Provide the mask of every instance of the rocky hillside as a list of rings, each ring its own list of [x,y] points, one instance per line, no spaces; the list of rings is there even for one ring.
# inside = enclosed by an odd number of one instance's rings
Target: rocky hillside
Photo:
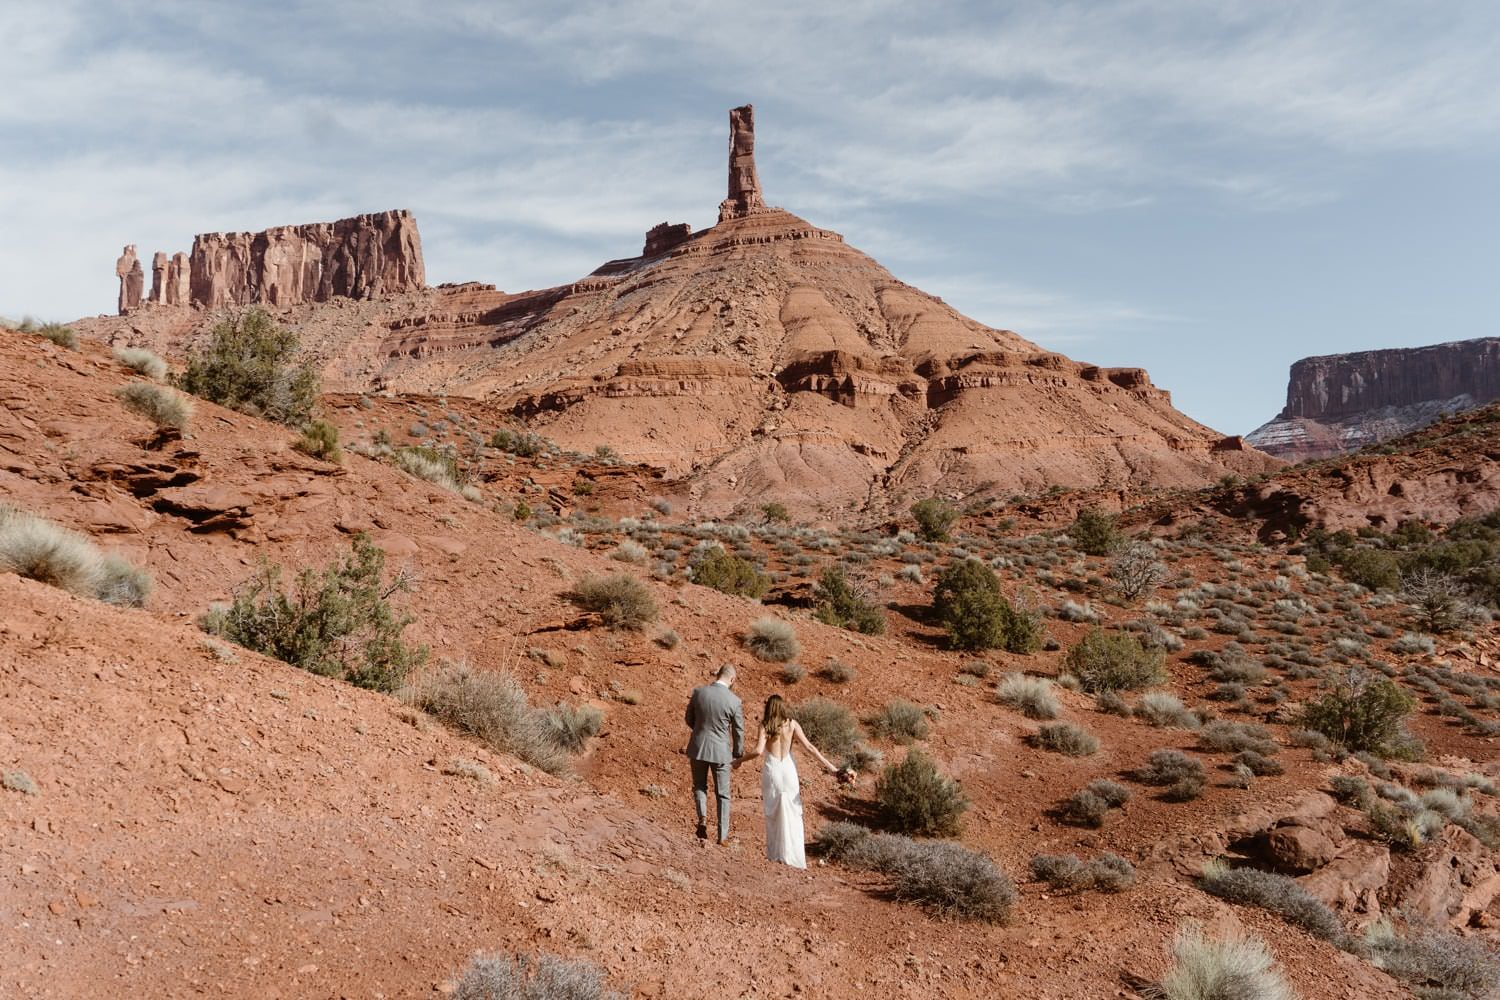
[[[1381,350],[1300,359],[1292,365],[1285,406],[1277,417],[1246,436],[1251,445],[1290,461],[1350,453],[1428,425],[1448,413],[1460,412],[1500,398],[1500,338],[1482,338],[1417,348]]]
[[[753,161],[753,118],[738,108],[732,124],[729,188],[717,225],[694,233],[686,224],[653,227],[640,256],[608,262],[582,280],[544,290],[509,294],[487,285],[446,286],[370,300],[293,305],[278,312],[322,362],[325,385],[338,391],[440,394],[483,401],[493,421],[514,416],[567,448],[589,452],[600,444],[687,482],[693,509],[715,516],[777,499],[808,513],[898,509],[920,496],[1011,496],[1062,487],[1199,486],[1229,474],[1252,474],[1277,467],[1273,459],[1186,417],[1140,368],[1102,368],[1047,351],[1013,332],[985,327],[897,278],[836,234],[764,203]],[[111,344],[138,343],[177,354],[217,321],[221,313],[147,305],[125,317],[83,321],[78,328]]]

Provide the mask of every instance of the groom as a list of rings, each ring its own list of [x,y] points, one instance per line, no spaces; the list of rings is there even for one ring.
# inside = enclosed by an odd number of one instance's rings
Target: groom
[[[730,820],[730,779],[732,762],[743,755],[744,729],[742,702],[731,690],[737,672],[733,665],[726,664],[719,669],[715,682],[698,687],[693,691],[685,713],[685,722],[693,730],[685,752],[691,763],[698,838],[706,840],[707,792],[709,774],[713,775],[717,809],[717,832],[719,845],[727,843]]]

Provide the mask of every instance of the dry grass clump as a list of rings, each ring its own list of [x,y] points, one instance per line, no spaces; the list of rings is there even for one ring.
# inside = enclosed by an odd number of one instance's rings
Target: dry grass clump
[[[55,344],[69,350],[77,350],[80,344],[75,331],[70,327],[56,323],[48,323],[37,328],[33,331]]]
[[[1345,938],[1345,930],[1338,918],[1328,907],[1290,877],[1252,868],[1232,868],[1220,862],[1211,862],[1204,867],[1199,883],[1205,891],[1231,902],[1254,905],[1275,913],[1291,923],[1324,940],[1339,942]]]
[[[567,771],[567,755],[557,738],[553,722],[543,713],[533,711],[521,685],[512,675],[502,672],[476,672],[459,663],[424,677],[404,693],[406,700],[456,730],[476,738],[497,751],[508,753],[550,774],[561,774]]]
[[[587,576],[578,582],[569,596],[574,603],[585,610],[599,614],[604,624],[612,628],[639,630],[658,617],[658,606],[647,585],[635,577],[621,573],[603,577]]]
[[[542,713],[541,720],[554,741],[561,747],[571,753],[581,753],[590,738],[598,733],[603,724],[604,716],[601,710],[592,706],[579,706],[559,705]]]
[[[1153,994],[1161,1000],[1295,1000],[1296,995],[1281,974],[1267,946],[1257,938],[1208,939],[1194,926],[1179,932],[1172,946],[1174,963]]]
[[[1070,723],[1058,722],[1042,726],[1033,737],[1034,743],[1041,748],[1075,757],[1088,756],[1098,751],[1099,741],[1096,737],[1079,727]]]
[[[1112,893],[1123,891],[1135,882],[1135,870],[1127,860],[1112,853],[1106,852],[1086,862],[1074,855],[1036,855],[1030,861],[1031,872],[1036,879],[1047,882],[1053,890],[1077,892],[1095,890]]]
[[[1029,718],[1038,719],[1056,719],[1061,709],[1051,690],[1052,683],[1044,678],[1029,677],[1016,671],[1006,675],[997,688],[996,694],[1000,701],[1017,709]]]
[[[189,424],[193,411],[192,401],[166,386],[148,382],[131,382],[115,390],[115,395],[128,409],[146,416],[159,428],[185,429]]]
[[[343,452],[340,446],[338,428],[329,421],[319,419],[309,422],[303,429],[301,436],[293,445],[294,449],[315,458],[336,464],[341,464],[343,460]]]
[[[845,706],[828,699],[815,697],[796,704],[791,711],[792,717],[798,721],[809,741],[829,756],[845,756],[853,753],[863,737],[861,730],[854,716]]]
[[[886,827],[897,832],[925,836],[955,836],[959,833],[961,817],[970,804],[957,781],[949,778],[939,772],[934,761],[918,748],[909,751],[902,762],[888,766],[876,783],[875,796],[880,817]]]
[[[112,352],[115,359],[137,374],[154,381],[162,381],[168,373],[168,366],[164,360],[150,350],[133,347],[116,347]]]
[[[768,616],[753,621],[744,639],[744,645],[756,658],[766,662],[785,663],[795,658],[800,649],[793,626],[781,620]]]
[[[1191,711],[1174,695],[1164,692],[1148,692],[1142,696],[1133,710],[1134,715],[1157,727],[1170,727],[1186,729],[1197,729],[1201,724],[1199,718]]]
[[[891,897],[928,906],[940,915],[996,923],[1007,923],[1017,895],[1014,884],[991,858],[953,843],[916,841],[901,835],[872,832],[853,823],[837,822],[822,828],[814,845],[824,856],[852,867],[879,872],[888,878]]]
[[[603,971],[593,963],[583,960],[566,960],[545,954],[535,956],[522,953],[511,954],[476,954],[460,973],[454,994],[455,1000],[627,1000],[624,994],[607,989]]]
[[[852,682],[857,676],[855,668],[835,658],[830,658],[817,672],[818,676],[831,683],[844,684]]]
[[[116,555],[102,553],[88,538],[45,519],[0,503],[0,572],[9,572],[82,596],[91,597],[117,606],[142,607],[153,584],[149,573]]]
[[[866,720],[872,734],[876,739],[886,739],[903,745],[928,738],[930,727],[926,711],[920,706],[904,699],[895,699],[887,704],[879,711]]]
[[[416,446],[397,448],[392,455],[392,462],[401,471],[452,492],[459,492],[461,488],[455,459],[435,449]]]

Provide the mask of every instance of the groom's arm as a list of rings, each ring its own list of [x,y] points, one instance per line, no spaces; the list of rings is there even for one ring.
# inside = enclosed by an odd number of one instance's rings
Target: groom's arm
[[[733,735],[733,756],[738,758],[744,755],[744,722],[742,704],[736,700],[733,710],[731,720]]]

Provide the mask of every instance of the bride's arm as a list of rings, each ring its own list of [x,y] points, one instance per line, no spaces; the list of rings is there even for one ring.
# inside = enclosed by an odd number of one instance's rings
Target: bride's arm
[[[733,761],[733,766],[737,767],[745,761],[750,759],[757,758],[763,755],[766,749],[767,737],[763,727],[759,734],[756,749],[752,752],[743,755]]]
[[[791,722],[793,737],[806,749],[830,772],[837,772],[838,768],[829,761],[806,737],[799,723],[794,720]]]

